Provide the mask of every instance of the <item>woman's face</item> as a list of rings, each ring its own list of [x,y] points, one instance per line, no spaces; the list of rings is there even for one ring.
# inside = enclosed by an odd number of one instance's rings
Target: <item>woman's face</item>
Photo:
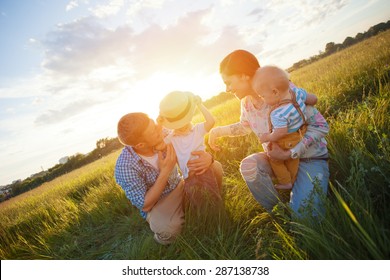
[[[253,92],[251,85],[250,77],[246,75],[242,74],[232,75],[227,75],[222,73],[221,75],[224,82],[226,86],[226,92],[228,92],[233,94],[240,100],[245,97],[252,94]]]

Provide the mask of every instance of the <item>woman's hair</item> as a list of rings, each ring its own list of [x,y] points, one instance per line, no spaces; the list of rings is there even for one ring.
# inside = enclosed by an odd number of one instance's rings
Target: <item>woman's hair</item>
[[[130,113],[125,115],[119,120],[117,128],[118,138],[120,142],[124,145],[133,146],[139,143],[142,138],[143,133],[149,125],[150,119],[147,114],[143,113]]]
[[[220,64],[220,73],[230,76],[231,75],[237,75],[244,74],[253,77],[257,69],[261,67],[256,57],[251,53],[247,51],[243,50],[236,50],[231,53],[224,58]]]

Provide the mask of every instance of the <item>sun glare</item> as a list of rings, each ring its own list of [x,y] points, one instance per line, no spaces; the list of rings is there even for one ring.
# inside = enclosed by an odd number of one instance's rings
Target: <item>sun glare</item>
[[[223,90],[223,86],[219,76],[217,73],[212,75],[199,75],[190,77],[174,73],[170,73],[158,72],[146,79],[140,81],[134,86],[130,88],[127,97],[126,105],[130,111],[139,111],[148,113],[150,117],[155,119],[159,113],[159,104],[161,99],[167,94],[172,91],[178,90],[179,91],[189,91],[201,97],[203,101],[208,99],[215,95],[219,94],[219,92]]]

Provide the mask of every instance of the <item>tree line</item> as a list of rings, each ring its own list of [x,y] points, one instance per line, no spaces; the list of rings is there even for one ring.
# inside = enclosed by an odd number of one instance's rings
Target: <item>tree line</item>
[[[90,163],[123,147],[117,138],[104,138],[96,141],[96,147],[91,153],[85,154],[78,153],[74,155],[69,157],[65,163],[59,163],[45,171],[33,175],[23,180],[19,180],[14,182],[6,187],[9,191],[8,193],[0,196],[0,201],[5,200],[30,190],[39,186],[71,171]]]
[[[337,44],[333,42],[327,43],[323,52],[322,51],[317,55],[313,56],[308,59],[304,59],[297,62],[293,64],[294,65],[286,70],[291,73],[292,71],[314,62],[320,59],[330,55],[353,45],[364,40],[376,35],[381,32],[388,30],[390,27],[390,19],[389,21],[380,23],[373,26],[369,28],[366,32],[362,33],[358,33],[355,37],[348,37],[341,43]]]

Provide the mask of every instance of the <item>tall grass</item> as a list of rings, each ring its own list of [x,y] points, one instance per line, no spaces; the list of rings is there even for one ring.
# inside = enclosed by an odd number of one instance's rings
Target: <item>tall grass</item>
[[[241,138],[226,138],[219,141],[223,152],[215,153],[215,157],[223,163],[225,175],[223,185],[224,203],[222,207],[205,204],[202,212],[186,211],[186,225],[178,241],[168,247],[160,246],[155,242],[146,222],[140,216],[137,209],[130,204],[120,187],[116,185],[113,175],[115,161],[119,152],[113,154],[0,204],[0,259],[388,259],[390,255],[389,208],[390,203],[389,92],[390,32],[388,31],[343,51],[291,73],[292,82],[317,94],[320,100],[318,107],[326,116],[332,130],[327,138],[331,158],[330,162],[331,176],[330,189],[326,199],[327,214],[320,222],[311,220],[291,220],[288,206],[281,202],[271,216],[255,201],[238,171],[239,163],[244,157],[262,148],[254,135]],[[239,121],[239,102],[235,98],[211,109],[219,126]],[[203,120],[199,115],[195,122]]]
[[[331,159],[330,163],[331,173],[330,190],[326,217],[319,223],[308,221],[291,222],[288,218],[281,219],[281,223],[288,227],[299,247],[312,259],[388,259],[390,255],[390,216],[389,212],[390,190],[390,147],[389,143],[390,113],[389,63],[390,59],[390,32],[385,32],[374,38],[302,69],[291,75],[294,82],[305,87],[319,95],[321,102],[318,106],[326,113],[331,130],[330,134],[327,138]],[[289,258],[291,250],[286,253],[281,251],[277,254],[278,258]],[[275,228],[271,229],[279,236],[286,236]]]

